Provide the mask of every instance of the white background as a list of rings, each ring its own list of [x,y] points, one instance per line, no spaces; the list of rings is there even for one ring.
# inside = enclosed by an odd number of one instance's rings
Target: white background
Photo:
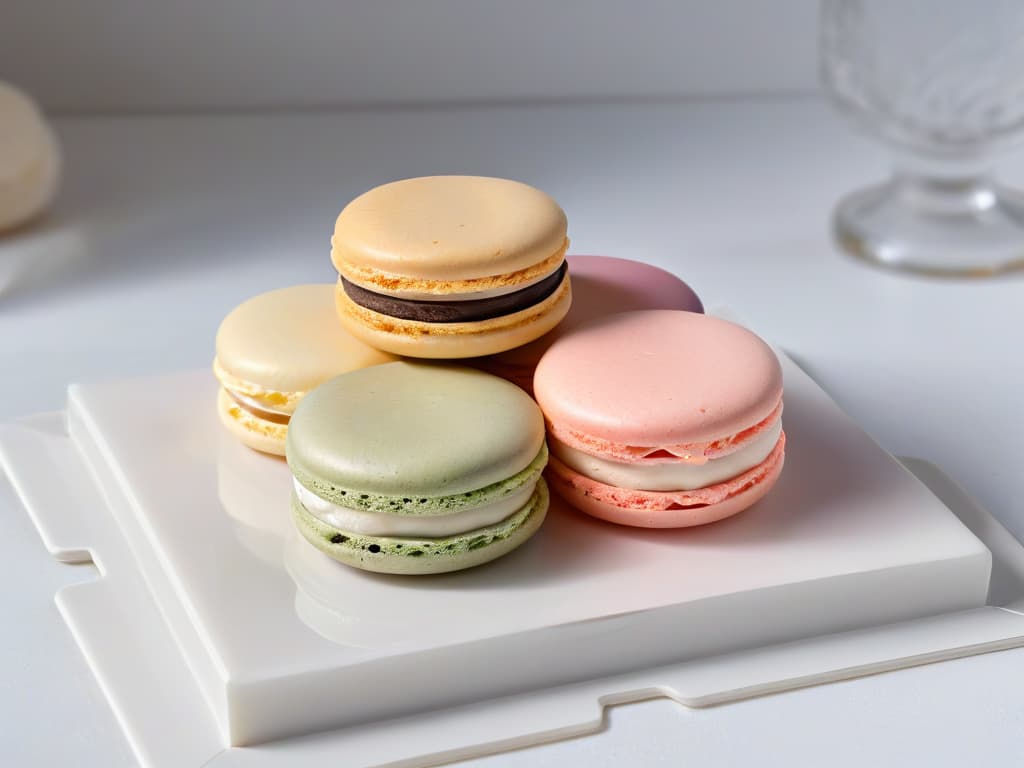
[[[115,111],[335,106],[339,105],[668,96],[811,90],[815,87],[815,38],[817,3],[812,0],[604,0],[172,0],[4,0],[0,5],[0,78],[20,84],[54,110]]]

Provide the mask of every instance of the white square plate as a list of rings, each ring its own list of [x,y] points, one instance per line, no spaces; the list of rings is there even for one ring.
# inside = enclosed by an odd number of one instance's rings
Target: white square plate
[[[1024,616],[985,606],[993,560],[988,548],[929,489],[860,430],[807,375],[785,357],[787,458],[781,481],[767,498],[735,518],[701,528],[658,532],[618,527],[580,515],[556,501],[540,534],[512,555],[474,570],[422,579],[366,574],[333,562],[298,538],[289,520],[289,474],[283,461],[248,451],[222,432],[214,411],[215,382],[207,371],[72,387],[67,414],[69,438],[46,417],[0,432],[0,456],[52,552],[65,560],[96,559],[104,578],[63,591],[57,600],[146,765],[199,765],[225,747],[283,739],[319,729],[334,732],[290,741],[311,760],[376,741],[360,763],[447,759],[585,730],[599,719],[596,704],[663,694],[697,706],[916,662],[1020,644]],[[267,759],[283,754],[279,746],[225,751],[215,765]],[[167,712],[191,702],[185,723],[167,728]],[[508,709],[496,721],[479,719],[496,707]]]

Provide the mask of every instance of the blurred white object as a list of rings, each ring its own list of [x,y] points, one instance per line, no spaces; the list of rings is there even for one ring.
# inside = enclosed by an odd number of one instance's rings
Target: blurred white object
[[[0,233],[10,230],[30,220],[42,212],[52,201],[58,185],[61,164],[59,147],[55,134],[36,104],[28,95],[9,84],[0,81]]]
[[[850,252],[874,263],[919,272],[978,276],[1024,267],[1024,194],[998,186],[989,174],[994,153],[1024,137],[1024,6],[1017,0],[993,0],[979,5],[955,0],[823,0],[821,22],[821,68],[823,80],[841,108],[888,145],[895,155],[895,173],[889,182],[856,192],[844,199],[835,213],[835,232],[840,243]]]

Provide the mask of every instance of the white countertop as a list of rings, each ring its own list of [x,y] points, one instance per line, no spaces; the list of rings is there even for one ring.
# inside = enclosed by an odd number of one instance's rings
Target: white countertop
[[[549,191],[569,213],[571,252],[608,254],[653,262],[683,276],[710,306],[728,305],[796,358],[887,450],[935,461],[1023,539],[1024,511],[1018,499],[1024,463],[1024,277],[972,283],[927,280],[873,271],[838,254],[828,238],[828,213],[838,195],[885,173],[885,152],[856,138],[824,105],[813,100],[793,100],[382,111],[201,117],[71,118],[57,121],[67,158],[67,179],[57,207],[41,227],[0,241],[0,286],[11,269],[24,271],[0,298],[0,421],[61,406],[68,382],[209,366],[216,327],[227,310],[254,293],[287,284],[334,280],[327,246],[334,218],[348,199],[383,180],[432,173],[474,173],[517,177]],[[697,711],[662,700],[613,709],[602,734],[467,763],[476,766],[743,764],[860,766],[865,764],[1014,765],[1024,760],[1024,649],[983,656]],[[131,766],[131,752],[51,600],[59,586],[94,577],[94,568],[51,562],[5,483],[0,483],[1,553],[8,576],[0,592],[6,614],[0,690],[0,760],[5,765]],[[1001,160],[1003,177],[1024,186],[1024,155]],[[183,418],[197,404],[181,403]]]

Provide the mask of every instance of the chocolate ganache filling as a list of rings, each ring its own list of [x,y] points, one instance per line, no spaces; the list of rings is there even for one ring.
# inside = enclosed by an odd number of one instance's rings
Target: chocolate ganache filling
[[[461,301],[431,301],[404,299],[377,293],[350,282],[343,275],[340,279],[345,293],[356,304],[377,313],[400,319],[433,323],[450,323],[482,321],[511,314],[528,308],[550,297],[560,285],[567,271],[567,264],[564,260],[558,270],[535,284],[504,295]]]

